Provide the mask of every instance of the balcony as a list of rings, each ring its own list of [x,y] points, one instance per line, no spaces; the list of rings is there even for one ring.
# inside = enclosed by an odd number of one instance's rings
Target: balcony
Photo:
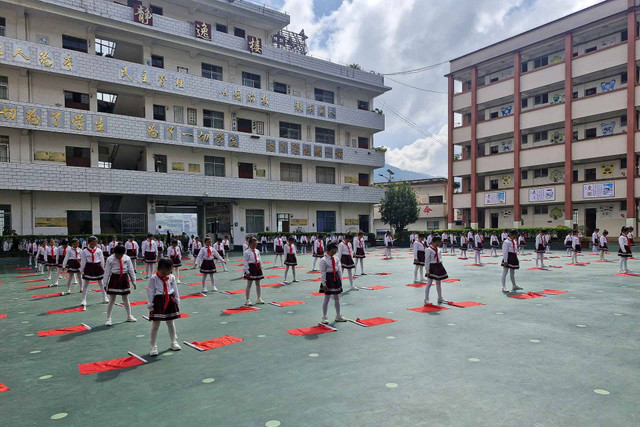
[[[557,184],[549,183],[551,185],[530,187],[525,187],[520,189],[520,202],[522,205],[529,204],[550,204],[563,203],[565,200],[565,189],[564,184]],[[554,192],[553,197],[548,196],[546,200],[543,194],[550,194],[544,190],[552,188]]]
[[[471,91],[459,93],[453,96],[453,111],[459,111],[471,108]]]
[[[470,141],[471,137],[471,125],[466,125],[468,126],[463,126],[457,127],[453,129],[453,144],[459,144],[465,142]]]
[[[563,122],[565,117],[564,110],[564,103],[560,103],[531,109],[521,113],[520,120],[521,129],[523,130],[556,123]]]
[[[572,149],[572,157],[574,161],[593,159],[598,159],[606,156],[621,155],[626,155],[626,132],[623,133],[578,141],[573,142]]]
[[[572,119],[578,119],[591,116],[608,113],[614,111],[626,109],[626,87],[581,98],[573,101],[572,106]]]
[[[471,174],[471,159],[465,160],[455,160],[453,163],[453,176],[456,177],[467,176]]]
[[[476,193],[476,206],[480,208],[484,207],[489,208],[500,208],[508,206],[513,206],[513,191],[512,187],[507,189],[489,190],[484,191]],[[505,192],[505,204],[485,204],[485,194],[500,193]]]
[[[572,183],[572,197],[574,201],[581,201],[595,203],[605,203],[609,202],[613,199],[626,199],[627,190],[626,179],[612,179],[608,180],[603,180],[584,182]],[[614,187],[614,195],[612,196],[605,193],[604,195],[596,197],[585,197],[586,189],[585,191],[585,186],[590,185],[598,187],[598,184],[603,184],[605,183],[613,183]]]
[[[520,162],[521,168],[525,168],[555,163],[564,163],[564,144],[555,144],[526,149],[522,150],[520,154]]]
[[[581,55],[572,60],[572,76],[573,78],[593,73],[611,68],[617,66],[627,64],[627,43],[625,42],[610,47],[606,47],[593,52]]]
[[[514,78],[509,78],[504,80],[503,80],[480,87],[478,88],[477,93],[477,100],[478,104],[480,104],[495,100],[513,96],[514,92]]]
[[[477,125],[477,139],[486,138],[492,136],[505,134],[509,133],[513,133],[514,128],[513,123],[513,115],[507,116],[480,122]]]
[[[528,72],[521,75],[520,79],[521,91],[526,92],[541,87],[547,86],[564,81],[565,77],[565,66],[564,61],[560,63],[554,64],[536,69]]]
[[[514,163],[514,156],[513,152],[507,152],[509,153],[496,154],[488,156],[479,157],[476,161],[476,170],[478,174],[496,171],[513,169]]]
[[[456,209],[470,208],[471,206],[471,193],[466,192],[468,193],[454,193],[453,198],[453,208]]]

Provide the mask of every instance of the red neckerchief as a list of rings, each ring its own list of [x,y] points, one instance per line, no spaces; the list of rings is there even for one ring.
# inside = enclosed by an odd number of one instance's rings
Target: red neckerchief
[[[120,276],[123,276],[123,263],[122,258],[119,259],[120,269]]]
[[[325,252],[323,250],[322,243],[323,242],[319,241],[319,245],[318,249],[320,253],[321,253]]]
[[[211,257],[212,255],[211,247],[209,246],[206,247],[208,256]]]
[[[359,238],[358,240],[359,244],[359,247],[362,248],[363,248],[363,238]]]
[[[627,236],[623,234],[622,235],[626,240],[626,246],[629,246],[629,240],[628,236]]]
[[[76,260],[80,259],[79,258],[78,249],[76,248],[74,248],[74,251]]]
[[[426,246],[424,242],[423,241],[419,241],[418,239],[418,242],[422,245],[425,252],[426,252]]]
[[[156,272],[156,276],[163,282],[163,295],[164,309],[166,310],[167,307],[170,299],[168,289],[167,281],[168,281],[170,276],[162,277],[160,277]]]
[[[62,257],[64,258],[66,255],[66,249],[67,248],[63,247],[63,252],[61,256]]]
[[[95,263],[95,256],[96,248],[93,249],[93,252],[88,246],[87,249],[91,254],[92,256],[92,263]]]
[[[259,264],[258,265],[257,253],[255,249],[253,251],[255,263],[256,265],[257,268]]]
[[[431,244],[430,247],[435,253],[436,257],[436,263],[439,263],[440,262],[438,256],[438,252],[437,248],[434,248]]]
[[[331,257],[332,262],[332,266],[333,270],[334,281],[337,281],[337,277],[336,268],[335,258],[333,257]]]
[[[345,244],[347,247],[349,254],[350,258],[352,256],[351,253],[350,247],[348,243],[345,243]]]
[[[53,259],[55,257],[54,252],[54,247],[51,247],[51,255]]]
[[[290,249],[289,253],[292,254],[293,254],[293,245],[294,244],[290,245]]]
[[[514,240],[510,239],[511,240],[512,240],[514,254],[516,251],[516,244]]]

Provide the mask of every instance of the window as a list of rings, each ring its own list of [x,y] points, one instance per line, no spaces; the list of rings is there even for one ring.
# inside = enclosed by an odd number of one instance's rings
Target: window
[[[234,27],[234,36],[241,37],[241,38],[245,38],[245,30],[240,28]]]
[[[498,180],[496,179],[494,180],[490,180],[490,189],[493,190],[497,190],[499,187]]]
[[[620,169],[626,169],[627,167],[627,158],[621,158],[620,161]]]
[[[302,182],[302,165],[298,164],[280,163],[280,180],[283,181],[298,182]]]
[[[215,26],[216,31],[224,33],[228,33],[228,29],[227,25],[216,23]]]
[[[8,77],[6,76],[0,76],[0,99],[8,99]]]
[[[252,121],[247,119],[238,118],[237,121],[237,129],[239,132],[252,133],[253,131]]]
[[[548,214],[548,206],[544,205],[539,205],[541,206],[535,206],[534,209],[534,214]]]
[[[365,149],[369,149],[369,138],[363,137],[358,137],[358,148]]]
[[[284,122],[280,121],[279,124],[279,136],[282,138],[287,138],[301,140],[301,125],[299,124]]]
[[[10,161],[9,142],[9,136],[4,135],[0,135],[0,162],[8,162]]]
[[[177,66],[177,72],[180,73],[184,74],[188,74],[188,68],[186,67],[181,66]]]
[[[92,231],[92,210],[84,211],[76,211],[68,210],[67,213],[67,223],[68,233],[72,235],[77,234],[90,234]]]
[[[533,142],[535,142],[544,141],[548,139],[548,132],[546,131],[542,131],[540,132],[535,132],[533,135]]]
[[[189,125],[197,125],[197,109],[191,108],[187,108],[187,121]]]
[[[443,196],[441,195],[437,195],[439,196],[429,196],[428,201],[429,199],[429,204],[443,204]]]
[[[155,15],[163,15],[163,8],[158,6],[152,5],[150,5],[151,12]]]
[[[521,172],[521,180],[525,180],[528,179],[528,171],[524,170],[522,171]]]
[[[548,94],[544,94],[540,95],[536,95],[534,98],[534,105],[537,105],[544,104],[548,103]]]
[[[275,82],[273,82],[273,91],[279,93],[283,94],[287,94],[287,85],[283,83]]]
[[[527,108],[528,106],[528,98],[523,98],[521,101],[521,107],[523,108]]]
[[[336,231],[336,211],[316,211],[316,222],[318,232],[331,232]]]
[[[357,107],[360,111],[361,110],[369,111],[369,103],[368,101],[364,101],[358,100],[357,103]]]
[[[66,161],[66,166],[91,167],[90,150],[89,148],[75,147],[70,147],[65,147]]]
[[[202,77],[212,79],[223,81],[223,71],[222,67],[213,65],[212,64],[202,63]]]
[[[134,7],[136,5],[141,5],[142,3],[142,1],[140,0],[128,0],[128,6],[130,7]]]
[[[359,173],[358,177],[359,181],[359,186],[369,186],[370,181],[370,177],[368,173]]]
[[[524,73],[528,71],[528,62],[524,62],[521,64],[521,68],[523,74]]]
[[[203,126],[213,128],[220,129],[224,129],[224,113],[222,112],[207,110],[203,110]]]
[[[115,52],[116,44],[115,42],[102,39],[96,38],[94,39],[95,51],[96,55],[105,57],[112,58]]]
[[[626,84],[628,80],[628,75],[626,71],[621,73],[621,84]]]
[[[579,171],[577,170],[573,170],[573,174],[572,178],[573,182],[578,182],[579,180]]]
[[[624,29],[626,30],[621,31],[621,41],[623,42],[628,40],[628,30]]]
[[[572,135],[573,139],[573,141],[577,141],[579,136],[578,131],[573,131]]]
[[[184,107],[175,105],[174,108],[174,122],[176,123],[180,123],[180,124],[184,123]]]
[[[315,141],[319,143],[323,143],[328,144],[335,145],[335,130],[316,127],[315,130]]]
[[[335,168],[331,167],[327,167],[317,166],[316,169],[316,183],[323,184],[335,184]]]
[[[264,231],[264,210],[250,209],[246,209],[246,233],[258,233]]]
[[[6,30],[6,20],[4,17],[0,17],[0,36],[5,36]]]
[[[262,121],[253,121],[253,132],[259,135],[264,135],[264,122]]]
[[[157,68],[164,68],[164,57],[156,55],[152,55],[151,58],[151,66]]]
[[[154,157],[155,168],[155,172],[166,173],[167,173],[167,156],[165,155],[157,155],[157,153]]]
[[[109,113],[113,113],[117,98],[117,95],[103,92],[97,92],[97,104],[98,112]]]
[[[526,207],[521,207],[521,214],[523,215],[527,215],[528,213],[528,208]]]
[[[157,120],[166,121],[166,110],[165,106],[159,105],[153,105],[153,116],[154,120]]]
[[[490,149],[490,154],[498,154],[499,150],[498,146],[491,146]]]
[[[10,235],[12,230],[11,219],[11,205],[0,205],[0,231],[4,235]]]
[[[577,99],[578,97],[578,92],[576,91],[572,93],[572,97],[573,99]]]
[[[206,176],[213,176],[222,177],[226,176],[225,159],[224,157],[204,156],[204,171]]]
[[[317,88],[314,89],[315,96],[315,100],[321,102],[329,103],[333,104],[334,102],[334,92]]]
[[[521,143],[523,144],[527,144],[528,142],[528,134],[524,134],[522,135],[521,136]]]
[[[238,163],[238,172],[239,178],[249,179],[253,179],[253,164],[249,163]]]
[[[621,125],[619,126],[623,127],[626,127],[627,125],[627,115],[622,115],[621,118]]]
[[[261,79],[260,75],[255,74],[246,72],[242,72],[242,84],[245,86],[252,87],[258,89],[262,88],[261,87]]]
[[[544,168],[545,169],[534,169],[534,178],[538,178],[547,177],[548,175],[548,169]]]
[[[597,129],[595,128],[590,128],[585,130],[585,139],[598,137],[597,136]]]
[[[597,46],[592,46],[592,47],[585,49],[585,53],[588,53],[593,52],[597,50]]]
[[[597,93],[597,89],[594,87],[592,88],[585,89],[585,96],[589,96],[593,95]]]
[[[543,56],[545,57],[538,58],[534,60],[534,69],[548,65],[548,58],[547,56]]]
[[[65,103],[65,108],[72,108],[86,110],[90,110],[89,99],[90,99],[89,94],[68,91],[64,91]]]
[[[588,168],[590,169],[585,169],[585,181],[592,181],[596,180],[596,169],[594,168]]]
[[[493,83],[498,81],[500,79],[497,77],[492,78],[490,79],[490,83]]]
[[[87,40],[66,35],[62,35],[62,42],[63,48],[77,51],[87,53],[88,51]]]
[[[426,226],[428,230],[435,230],[440,229],[439,221],[426,221]]]
[[[626,200],[620,202],[620,210],[622,211],[626,211],[627,207],[627,203]]]
[[[490,116],[489,118],[491,119],[498,118],[499,114],[497,111],[496,112],[492,112],[491,111]]]

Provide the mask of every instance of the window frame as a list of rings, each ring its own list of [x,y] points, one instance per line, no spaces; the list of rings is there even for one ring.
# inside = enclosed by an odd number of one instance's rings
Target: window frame
[[[250,87],[256,89],[261,89],[261,77],[259,74],[251,73],[246,71],[242,71],[241,75],[242,81],[242,85],[248,87]],[[252,82],[249,84],[247,83]]]
[[[165,56],[155,55],[151,55],[151,66],[155,68],[163,69],[165,68],[164,57]]]
[[[217,156],[204,156],[204,170],[205,176],[224,177],[226,176],[226,158]]]
[[[201,62],[201,75],[203,78],[207,78],[220,81],[223,81],[223,67],[217,65]],[[218,77],[219,74],[219,79]]]
[[[320,143],[330,145],[336,145],[336,131],[333,129],[317,127],[316,125],[314,133],[316,143]]]
[[[315,101],[322,102],[330,104],[335,104],[335,92],[333,91],[328,90],[319,88],[314,88],[314,97]]]
[[[281,121],[279,121],[279,138],[285,138],[298,140],[302,140],[302,125],[296,123]],[[298,132],[297,138],[295,132]]]
[[[62,34],[62,46],[64,49],[76,51],[86,53],[88,53],[88,46],[89,44],[87,40],[78,37],[72,36],[66,34]],[[84,42],[84,47],[82,47],[82,42]],[[67,46],[64,45],[67,44]]]
[[[280,181],[293,182],[303,182],[303,177],[302,164],[284,162],[280,162]]]
[[[10,162],[10,136],[8,135],[0,135],[0,162]]]
[[[166,121],[166,106],[163,105],[153,104],[153,120],[164,121]]]
[[[253,234],[263,232],[265,231],[265,220],[264,209],[245,209],[245,225],[247,234]],[[261,224],[263,225],[260,228],[255,225]],[[248,219],[251,218],[251,221]]]
[[[203,109],[203,127],[218,129],[224,129],[224,112],[218,111],[213,110]],[[206,123],[209,122],[209,125]],[[221,117],[218,116],[221,115]]]
[[[316,183],[319,184],[335,185],[336,181],[335,177],[336,173],[336,168],[334,167],[320,166],[316,166]],[[322,180],[320,179],[321,175],[323,178]],[[327,178],[331,175],[331,179]],[[326,181],[332,181],[330,182],[324,182]]]

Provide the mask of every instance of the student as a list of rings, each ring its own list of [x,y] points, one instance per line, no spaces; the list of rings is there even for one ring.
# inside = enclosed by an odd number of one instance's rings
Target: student
[[[591,245],[592,243],[592,251],[593,255],[598,253],[599,241],[600,241],[599,230],[597,227],[592,234]]]
[[[300,240],[300,242],[301,254],[305,254],[307,253],[307,249],[308,239],[306,235],[301,235]]]
[[[493,231],[490,238],[490,242],[491,250],[490,255],[494,257],[497,257],[497,249],[499,246],[499,242],[496,231]]]
[[[357,272],[357,266],[360,262],[361,270],[361,276],[366,274],[364,271],[364,266],[363,262],[366,257],[364,233],[359,231],[357,236],[354,240],[355,254],[354,256],[356,265],[356,274]]]
[[[243,245],[243,255],[245,251],[246,252],[247,249],[249,249],[249,243],[252,237],[251,235],[246,235],[245,238],[245,242]],[[267,237],[263,236],[264,239],[267,239],[265,238]]]
[[[509,235],[506,229],[501,233],[501,243],[505,243],[504,242],[509,236]]]
[[[230,248],[230,242],[228,236],[224,236],[223,243],[224,252],[225,268],[228,263]]]
[[[47,280],[52,280],[52,274],[53,270],[56,270],[56,276],[57,274],[57,249],[55,245],[55,241],[52,239],[49,240],[49,245],[45,247],[46,262],[47,268],[49,275]]]
[[[474,250],[475,240],[475,236],[474,229],[473,231],[472,229],[468,231],[467,236],[467,246],[469,251],[470,251]]]
[[[253,305],[250,299],[251,287],[255,281],[257,298],[256,304],[265,304],[261,297],[261,288],[260,281],[264,278],[262,262],[260,256],[260,251],[257,250],[257,238],[251,237],[249,241],[249,248],[243,253],[243,268],[244,276],[247,281],[246,292],[245,290],[246,299],[245,306],[251,306]]]
[[[390,259],[391,257],[391,250],[393,246],[393,240],[391,232],[387,232],[385,236],[384,242],[385,246],[384,253],[386,259]]]
[[[27,247],[29,267],[31,267],[34,262],[37,270],[37,260],[36,256],[37,250],[37,246],[34,239],[30,239],[29,242],[28,247]]]
[[[442,249],[443,253],[447,253],[448,251],[449,236],[446,231],[444,231],[441,236],[442,240]]]
[[[159,249],[158,244],[153,239],[153,235],[149,233],[146,240],[142,242],[142,246],[141,251],[144,257],[145,267],[145,278],[149,278],[152,276],[153,272],[154,265],[157,261],[159,256]]]
[[[523,253],[525,249],[526,245],[526,240],[524,236],[525,235],[519,235],[518,240],[518,249],[519,253]]]
[[[191,235],[188,240],[188,249],[189,253],[191,253],[195,260],[196,255],[193,255],[193,244],[195,240],[194,237],[194,235]]]
[[[261,249],[263,253],[267,253],[268,252],[267,247],[267,237],[263,235],[261,238]]]
[[[118,245],[113,250],[113,254],[106,259],[105,268],[105,275],[103,281],[109,300],[107,308],[107,318],[104,326],[112,326],[112,321],[111,316],[114,304],[118,295],[122,297],[123,304],[127,314],[127,322],[136,322],[137,320],[131,313],[131,308],[128,297],[131,292],[131,284],[136,290],[136,277],[134,264],[129,256],[125,254],[126,250],[124,246]]]
[[[619,273],[628,273],[632,272],[628,269],[627,261],[628,263],[628,258],[632,257],[631,242],[629,236],[630,232],[628,227],[623,226],[619,238],[619,248],[618,255],[620,258]]]
[[[340,261],[341,267],[347,270],[350,286],[350,290],[360,291],[358,287],[354,285],[353,280],[353,271],[355,268],[355,264],[353,258],[353,249],[351,243],[352,237],[349,233],[343,237],[343,241],[338,244],[338,250],[337,254]]]
[[[566,236],[564,242],[564,244],[566,248],[567,256],[571,256],[572,248],[572,234],[570,231]]]
[[[105,240],[101,239],[99,241],[98,248],[102,251],[103,255],[108,253],[108,248],[106,244],[105,245]]]
[[[606,261],[604,257],[606,252],[607,250],[608,252],[608,232],[606,229],[602,232],[602,236],[600,236],[599,241],[598,248],[601,262],[602,261]]]
[[[173,261],[168,258],[161,258],[158,262],[158,267],[156,273],[149,279],[147,287],[148,300],[149,318],[152,322],[150,336],[150,343],[151,347],[149,356],[158,356],[157,341],[157,336],[158,330],[162,321],[166,322],[171,340],[170,349],[178,352],[181,348],[177,341],[177,335],[174,320],[180,317],[180,313],[179,309],[180,299],[179,292],[175,276],[171,274],[173,267]]]
[[[323,304],[323,315],[321,321],[322,324],[328,324],[327,316],[329,300],[333,296],[336,313],[335,322],[345,322],[348,320],[341,315],[339,295],[343,292],[342,285],[342,271],[340,262],[335,255],[337,251],[337,245],[332,242],[327,245],[326,251],[320,262],[319,266],[321,274],[322,281],[319,292],[325,294]]]
[[[36,254],[36,265],[38,272],[40,275],[44,274],[44,267],[46,264],[47,250],[46,241],[39,241],[39,245]]]
[[[66,256],[68,248],[68,241],[65,239],[63,239],[60,246],[57,249],[56,255],[57,267],[55,277],[56,277],[55,282],[52,286],[58,286],[60,277],[62,277],[63,267],[63,262]]]
[[[483,231],[480,230],[476,233],[474,242],[475,258],[475,263],[478,264],[482,265],[481,256],[484,244],[484,240]]]
[[[157,246],[157,255],[158,259],[162,257],[163,257],[165,250],[165,244],[163,240],[161,239],[156,239],[158,240],[153,239]]]
[[[455,256],[456,252],[455,250],[457,246],[457,239],[456,234],[452,232],[450,235],[451,250],[451,254]]]
[[[312,271],[317,271],[316,268],[316,263],[318,260],[323,258],[324,254],[323,240],[321,235],[318,235],[318,236],[314,243],[313,252],[314,261],[313,264]]]
[[[518,236],[518,232],[514,229],[512,229],[502,245],[503,255],[502,265],[503,269],[501,282],[502,284],[502,292],[509,292],[506,286],[506,277],[509,273],[512,286],[512,291],[522,290],[522,288],[516,285],[515,278],[515,270],[519,269],[518,250],[516,240]]]
[[[182,256],[182,252],[179,246],[179,241],[174,239],[171,243],[171,245],[168,249],[167,253],[168,257],[172,260],[173,264],[173,273],[176,279],[178,284],[181,284],[181,281],[179,279],[179,269],[182,265],[181,260]]]
[[[281,266],[282,265],[284,265],[283,259],[284,251],[284,243],[282,237],[281,239],[281,234],[277,233],[276,237],[274,240],[274,251],[275,255],[274,264],[274,268],[279,267],[278,263],[278,259],[280,259]]]
[[[200,273],[202,273],[202,293],[207,293],[206,284],[207,275],[211,277],[212,289],[214,291],[218,291],[215,282],[214,274],[217,270],[215,262],[216,258],[222,262],[223,266],[226,267],[224,258],[211,246],[212,240],[208,235],[205,239],[205,247],[200,250],[194,264],[196,265],[200,264]]]
[[[627,236],[629,240],[629,247],[631,251],[634,245],[634,227],[630,226],[629,225]],[[632,257],[633,257],[632,253],[631,256]]]
[[[103,299],[103,303],[107,304],[109,301],[102,282],[104,275],[104,266],[105,264],[104,255],[101,249],[97,247],[98,241],[97,237],[91,236],[88,240],[88,245],[81,253],[81,260],[80,271],[82,275],[82,296],[81,305],[86,306],[87,304],[86,299],[90,281],[98,281]]]
[[[108,245],[105,253],[107,257],[114,253],[113,252],[113,251],[118,244],[117,237],[118,236],[112,236],[112,240]]]
[[[66,269],[68,275],[68,279],[67,288],[66,294],[69,294],[71,290],[71,284],[74,279],[77,284],[80,270],[81,262],[81,252],[79,248],[80,243],[78,239],[73,239],[71,242],[71,247],[67,251],[62,263],[62,270]],[[82,287],[80,290],[82,291]]]
[[[413,231],[409,236],[410,245],[413,249],[413,245],[416,239],[416,235]]]
[[[432,230],[428,235],[426,239],[426,244],[429,245],[430,245],[434,236],[434,232]]]
[[[442,256],[439,252],[439,247],[441,243],[441,236],[435,235],[432,240],[431,244],[426,251],[425,262],[428,266],[427,281],[424,304],[429,304],[429,293],[434,280],[436,281],[436,285],[438,297],[437,303],[441,304],[445,301],[442,296],[441,281],[448,278],[446,270],[442,264]]]
[[[573,232],[572,241],[572,263],[577,264],[578,264],[577,256],[580,252],[581,254],[581,249],[580,240],[578,236],[578,230],[574,230]]]
[[[540,230],[536,238],[535,242],[536,264],[536,268],[547,269],[544,265],[544,257],[546,249],[545,238],[545,234],[546,230]]]
[[[227,259],[226,251],[225,251],[222,238],[218,237],[216,243],[215,245],[214,243],[214,248],[218,253],[223,260]],[[227,269],[226,262],[223,262],[223,268],[225,272],[229,271]]]
[[[467,238],[463,232],[460,236],[460,258],[467,259],[467,255],[468,243]]]
[[[550,253],[551,251],[551,235],[549,230],[546,230],[546,233],[544,234],[545,250],[546,253]]]
[[[202,248],[202,244],[198,235],[193,240],[191,249],[194,257],[194,264],[193,269],[196,269],[198,266],[198,261],[197,263],[198,256]]]
[[[426,246],[424,242],[424,233],[419,233],[416,239],[413,244],[414,283],[421,283],[425,282],[424,271],[426,256]],[[420,278],[418,281],[418,270],[420,273]]]
[[[127,241],[124,246],[126,251],[126,254],[131,260],[134,264],[137,259],[140,249],[138,243],[134,240],[134,236],[133,235],[129,235]]]
[[[297,255],[296,248],[295,240],[291,235],[288,239],[288,243],[284,247],[284,251],[286,255],[286,258],[284,262],[285,266],[284,280],[284,284],[287,284],[287,277],[290,268],[292,270],[293,278],[293,282],[298,282],[296,278]]]

